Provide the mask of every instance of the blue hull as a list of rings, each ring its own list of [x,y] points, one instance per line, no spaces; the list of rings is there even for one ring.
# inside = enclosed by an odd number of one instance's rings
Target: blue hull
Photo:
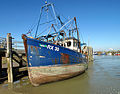
[[[32,85],[37,86],[41,84],[56,81],[66,79],[80,74],[84,72],[87,68],[87,66],[86,59],[82,58],[85,57],[80,53],[74,51],[60,46],[45,42],[30,38],[27,37],[23,35],[23,37],[25,49],[26,54],[28,63],[28,72],[30,81]]]
[[[65,64],[69,65],[83,63],[83,55],[80,53],[74,51],[67,48],[65,48],[61,46],[56,45],[49,43],[41,41],[34,39],[28,38],[27,36],[26,40],[27,38],[27,55],[28,67],[36,67],[43,66],[58,65],[67,65]]]

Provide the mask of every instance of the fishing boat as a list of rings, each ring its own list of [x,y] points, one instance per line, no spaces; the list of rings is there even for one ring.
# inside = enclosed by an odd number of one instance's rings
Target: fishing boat
[[[24,43],[25,51],[27,59],[28,65],[28,72],[30,81],[32,85],[37,86],[41,85],[42,84],[65,79],[73,77],[78,75],[84,72],[87,68],[87,62],[86,58],[82,53],[82,51],[81,46],[85,44],[86,43],[81,43],[77,26],[76,17],[74,17],[70,19],[66,19],[66,21],[63,21],[60,16],[60,15],[56,13],[55,8],[53,3],[49,3],[45,2],[45,5],[42,6],[39,19],[36,28],[35,33],[35,37],[32,37],[28,35],[30,32],[26,34],[23,34],[22,37]],[[52,11],[54,18],[54,20],[49,20],[53,17],[49,18],[48,18],[48,14],[47,16],[47,22],[44,22],[42,19],[41,21],[42,17],[43,17],[45,21],[45,16],[42,16],[43,13],[41,12],[47,12],[47,14],[50,12],[51,11]],[[45,31],[40,30],[39,28],[42,28],[42,25],[45,30]],[[38,35],[38,31],[42,32],[43,34]],[[49,29],[46,27],[50,25],[50,26]],[[46,32],[47,30],[47,34]]]

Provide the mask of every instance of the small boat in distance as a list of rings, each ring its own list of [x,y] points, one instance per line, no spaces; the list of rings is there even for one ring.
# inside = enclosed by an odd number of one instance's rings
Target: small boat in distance
[[[117,56],[120,56],[120,52],[114,54]]]
[[[87,68],[87,61],[85,57],[82,53],[81,47],[82,43],[81,43],[77,26],[76,17],[75,17],[71,19],[67,19],[64,17],[67,20],[63,21],[58,13],[57,15],[54,6],[54,4],[46,2],[44,6],[42,6],[41,11],[40,17],[38,23],[36,27],[37,28],[36,31],[35,36],[34,38],[26,35],[27,34],[23,34],[22,37],[23,40],[28,64],[28,72],[30,81],[34,86],[38,86],[41,84],[66,79],[71,77],[76,76],[84,72]],[[48,13],[52,13],[54,14],[53,16],[48,18]],[[47,12],[47,15],[46,15],[44,17],[42,12]],[[39,36],[37,33],[38,33],[38,31],[43,34]],[[46,16],[47,18],[46,22],[44,22]],[[39,29],[39,26],[41,28],[41,32]],[[45,30],[46,31],[42,31],[44,28]],[[40,19],[43,17],[43,20]],[[54,19],[52,19],[53,17],[54,15]]]

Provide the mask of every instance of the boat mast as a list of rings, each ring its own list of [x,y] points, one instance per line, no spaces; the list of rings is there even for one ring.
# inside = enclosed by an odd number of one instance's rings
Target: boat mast
[[[80,51],[81,53],[81,48],[80,41],[79,32],[77,26],[76,17],[74,17],[75,24],[77,32],[78,44],[79,49],[80,47]]]
[[[47,1],[45,1],[45,5],[43,6],[42,7],[40,12],[40,16],[38,22],[35,35],[35,39],[37,37],[37,33],[39,28],[41,17],[43,8],[46,7],[48,8],[50,5],[52,8],[52,9],[56,22],[57,25],[58,23],[57,22],[57,18],[56,13],[54,8],[54,4],[52,3],[47,3]]]

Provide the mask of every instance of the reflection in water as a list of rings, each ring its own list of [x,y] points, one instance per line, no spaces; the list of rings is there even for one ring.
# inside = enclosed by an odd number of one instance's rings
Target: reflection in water
[[[83,74],[73,78],[67,80],[51,83],[42,85],[38,87],[33,87],[29,82],[28,78],[25,78],[21,80],[14,83],[14,85],[7,84],[1,85],[0,90],[0,94],[34,94],[38,93],[37,94],[72,94],[120,94],[120,57],[118,56],[95,56],[94,59],[95,57],[94,63],[92,62],[89,63],[89,67],[87,71]]]

